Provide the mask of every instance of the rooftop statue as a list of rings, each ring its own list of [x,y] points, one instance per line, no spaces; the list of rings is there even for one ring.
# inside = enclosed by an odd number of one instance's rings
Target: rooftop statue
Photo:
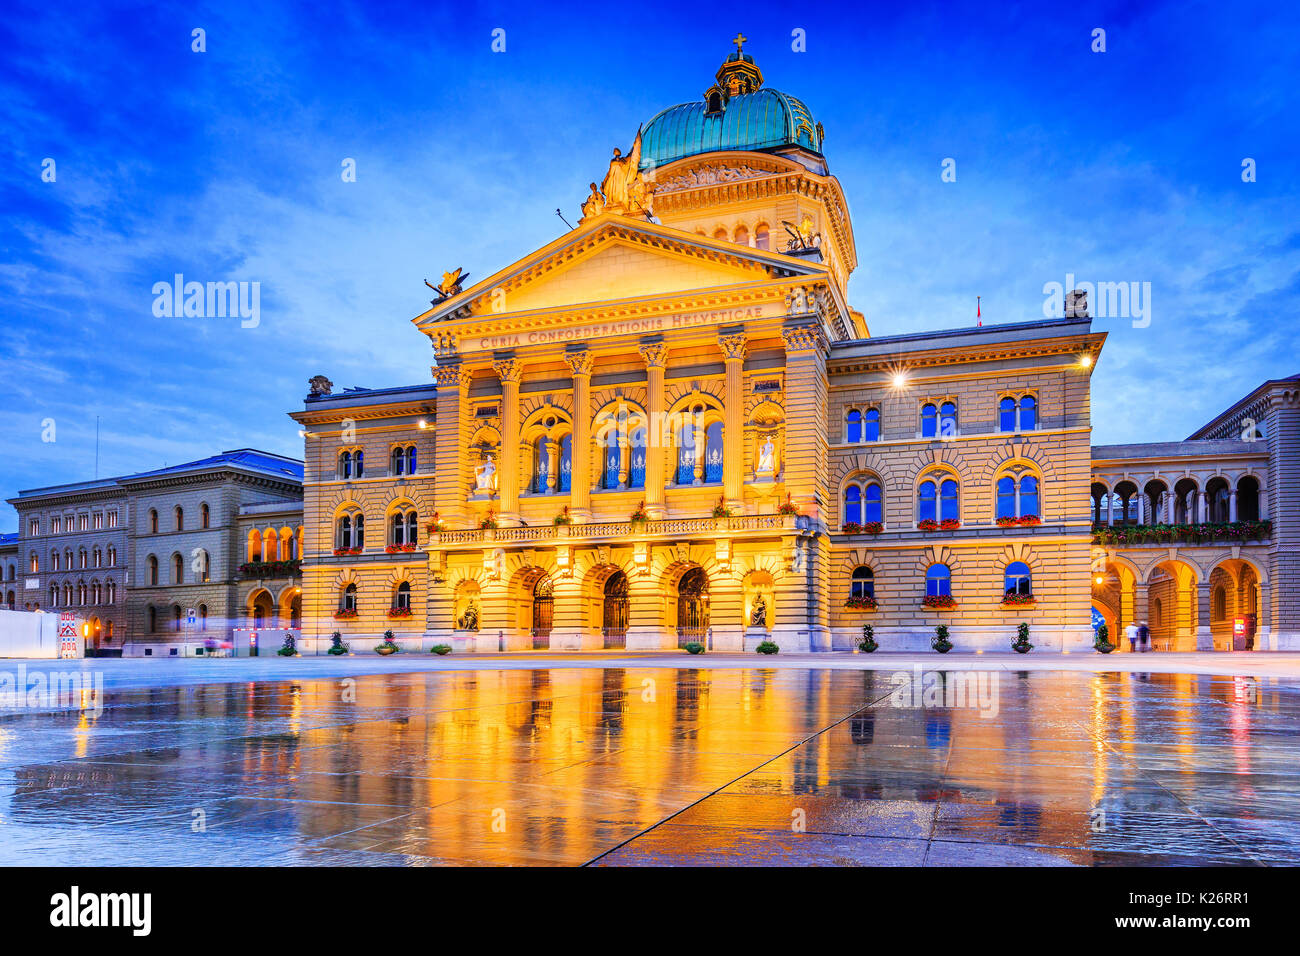
[[[462,268],[458,267],[454,272],[444,272],[442,282],[436,286],[425,280],[426,286],[438,293],[440,297],[430,303],[435,304],[460,293],[464,282],[468,279],[468,274],[463,272]]]
[[[642,148],[642,132],[639,128],[632,147],[627,156],[623,156],[621,149],[615,146],[607,173],[598,189],[594,183],[590,184],[591,192],[582,205],[583,218],[587,219],[607,211],[633,216],[640,215],[649,216],[652,212],[652,189],[643,179],[639,170]]]

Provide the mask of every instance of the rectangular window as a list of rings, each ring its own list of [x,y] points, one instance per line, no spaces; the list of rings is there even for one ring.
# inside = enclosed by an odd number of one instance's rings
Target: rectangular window
[[[118,523],[118,515],[116,511],[110,511],[108,514],[108,528],[116,528]]]
[[[93,516],[93,527],[95,530],[99,530],[103,528],[103,514],[97,511]]]
[[[39,519],[32,518],[29,522],[29,537],[39,536]]]
[[[88,515],[82,514],[77,517],[77,528],[80,532],[86,530],[88,525],[87,516]]]

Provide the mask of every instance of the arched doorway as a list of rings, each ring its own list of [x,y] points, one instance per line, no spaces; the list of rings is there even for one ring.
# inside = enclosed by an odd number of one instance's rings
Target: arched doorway
[[[709,628],[709,592],[707,576],[702,568],[695,567],[685,573],[678,584],[677,620],[678,646],[681,647],[690,642],[704,642]]]
[[[275,605],[271,595],[266,589],[261,589],[252,596],[249,607],[249,616],[252,626],[257,629],[261,629],[273,626],[275,615]]]
[[[629,616],[628,579],[623,571],[615,571],[605,582],[603,592],[602,626],[603,644],[604,648],[625,648]]]
[[[101,623],[98,617],[92,616],[87,623],[84,654],[87,658],[98,656],[102,635]]]
[[[535,584],[532,595],[532,621],[531,628],[533,649],[549,649],[550,636],[553,624],[554,614],[553,585],[548,577],[542,576]]]

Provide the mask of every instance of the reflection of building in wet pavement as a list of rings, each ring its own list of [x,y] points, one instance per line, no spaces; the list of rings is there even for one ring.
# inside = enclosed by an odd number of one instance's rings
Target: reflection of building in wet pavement
[[[110,690],[104,714],[18,714],[7,717],[0,753],[11,786],[0,792],[0,862],[17,862],[38,846],[51,863],[375,862],[478,861],[489,863],[683,862],[944,864],[958,862],[1207,863],[1300,862],[1300,798],[1287,748],[1300,720],[1300,686],[1269,679],[1044,672],[998,674],[997,709],[894,706],[892,672],[806,670],[568,669],[379,674],[354,678]]]

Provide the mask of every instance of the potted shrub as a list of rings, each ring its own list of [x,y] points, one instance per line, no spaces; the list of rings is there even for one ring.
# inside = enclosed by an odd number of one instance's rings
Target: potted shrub
[[[706,650],[704,644],[692,641],[685,644],[683,648],[693,655],[697,655],[702,653]]]
[[[1113,652],[1116,646],[1108,640],[1108,627],[1104,622],[1097,627],[1094,642],[1094,649],[1101,653],[1107,654]]]
[[[783,527],[790,529],[795,528],[800,514],[798,507],[794,505],[791,499],[791,495],[787,494],[786,500],[779,505],[778,512],[782,519]]]
[[[947,625],[938,625],[935,629],[935,636],[932,641],[932,648],[939,653],[946,653],[952,650],[954,646],[949,639],[949,629]]]
[[[1019,622],[1017,629],[1017,637],[1012,646],[1015,651],[1022,654],[1027,653],[1035,646],[1029,641],[1030,625],[1026,622]]]
[[[282,645],[277,651],[278,656],[297,656],[296,643],[292,633],[285,632]]]
[[[444,644],[437,644],[430,648],[430,652],[440,656],[444,656],[451,653],[453,649],[450,645]]]
[[[394,639],[394,633],[391,629],[384,632],[384,639],[375,648],[376,653],[386,656],[396,653],[400,650]]]
[[[426,527],[427,533],[431,535],[437,535],[445,530],[445,523],[441,518],[439,512],[435,511],[432,515],[430,520]]]
[[[480,521],[479,526],[480,530],[489,531],[495,531],[498,527],[497,519],[493,511],[489,510],[484,517]]]
[[[557,527],[566,527],[570,525],[572,521],[569,505],[565,505],[560,512],[553,519],[553,525]]]
[[[715,525],[717,529],[722,530],[727,527],[727,519],[731,516],[732,512],[726,505],[724,499],[720,496],[718,502],[713,508],[711,513],[715,521]]]
[[[336,631],[331,635],[331,644],[326,653],[330,655],[337,656],[347,654],[349,651],[348,645],[344,643],[340,632]]]
[[[877,650],[879,646],[874,639],[874,630],[873,626],[869,624],[864,624],[862,631],[862,639],[857,643],[858,650],[863,653],[871,653]]]
[[[629,521],[632,523],[634,531],[643,530],[649,519],[644,500],[641,500],[629,517]]]
[[[779,653],[779,646],[775,643],[769,640],[764,640],[757,645],[756,650],[759,654],[772,655]]]

